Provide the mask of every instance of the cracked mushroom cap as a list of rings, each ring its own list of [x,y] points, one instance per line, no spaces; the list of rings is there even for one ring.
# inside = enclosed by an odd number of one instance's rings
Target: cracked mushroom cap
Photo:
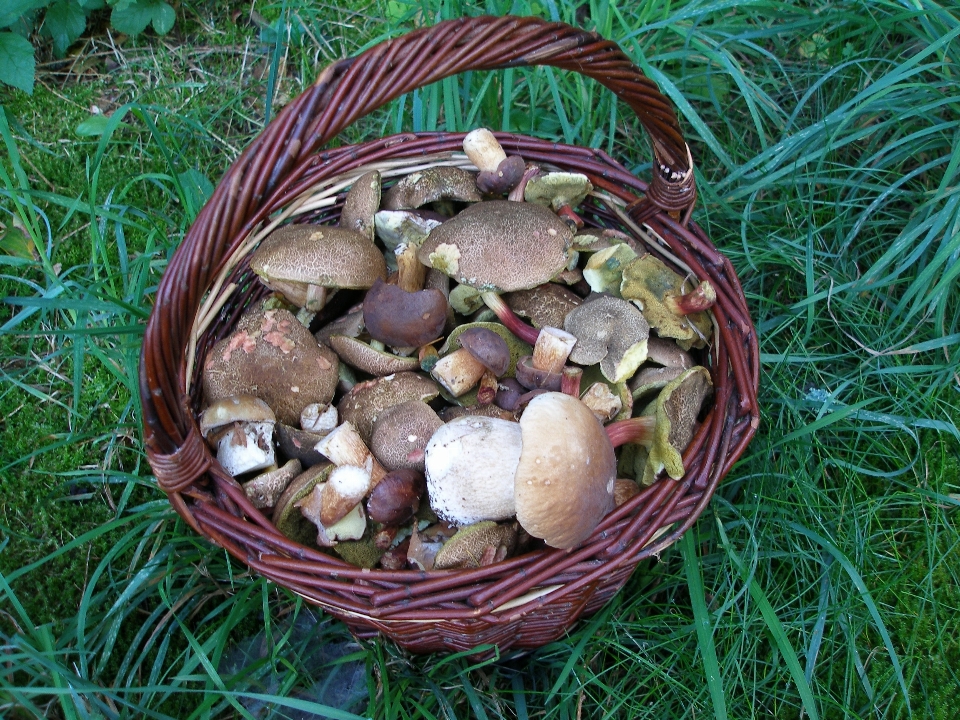
[[[479,202],[481,198],[473,174],[463,169],[449,166],[436,166],[409,174],[388,190],[383,199],[383,210],[398,210],[418,208],[428,203],[440,200],[452,200],[464,202]]]
[[[425,449],[434,432],[442,426],[443,422],[434,410],[421,400],[411,400],[391,407],[383,411],[374,424],[370,444],[370,448],[374,455],[387,470],[410,469],[424,471],[424,457]]]
[[[566,267],[568,260],[566,249],[572,233],[566,222],[548,209],[537,205],[503,200],[490,200],[473,205],[434,229],[420,247],[418,257],[423,264],[441,271],[457,281],[483,291],[505,292],[526,289],[547,282]]]
[[[290,302],[300,307],[307,306],[309,285],[327,288],[370,288],[377,279],[386,278],[386,263],[378,248],[366,237],[357,231],[333,227],[310,225],[286,225],[275,230],[251,256],[250,267],[268,287],[284,294]]]
[[[208,354],[204,364],[203,379],[204,394],[208,402],[235,395],[254,395],[268,404],[280,422],[293,426],[298,425],[303,408],[312,403],[329,403],[333,397],[338,379],[338,358],[332,350],[319,344],[309,332],[290,312],[280,309],[264,310],[260,307],[254,307],[243,314],[231,335],[217,343]]]
[[[665,469],[670,477],[677,480],[683,477],[685,471],[682,460],[682,454],[692,440],[697,423],[697,418],[704,401],[712,391],[713,387],[709,371],[705,367],[697,366],[686,371],[679,377],[667,384],[656,399],[656,423],[653,443],[649,449],[643,480],[648,486],[660,471]]]
[[[585,302],[567,315],[564,324],[564,329],[578,338],[570,355],[570,361],[588,366],[599,362],[601,371],[608,380],[617,383],[629,378],[646,359],[649,326],[643,315],[630,303],[622,299],[606,296],[597,296]]]
[[[515,500],[518,521],[529,534],[542,539],[551,547],[566,549],[575,547],[588,538],[604,516],[614,508],[614,485],[616,478],[617,461],[613,447],[603,427],[588,407],[574,397],[559,392],[547,392],[532,398],[520,419],[523,447],[515,477]]]
[[[375,423],[381,413],[388,408],[412,400],[430,401],[439,395],[439,387],[435,382],[416,373],[402,372],[356,384],[343,398],[337,406],[341,422],[347,421],[354,425],[364,442],[369,444]]]

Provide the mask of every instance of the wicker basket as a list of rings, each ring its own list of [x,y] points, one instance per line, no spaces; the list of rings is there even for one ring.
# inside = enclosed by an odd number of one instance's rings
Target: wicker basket
[[[175,254],[161,282],[143,343],[140,379],[148,457],[159,484],[178,513],[196,531],[256,571],[342,619],[359,638],[382,633],[415,652],[460,651],[491,643],[502,649],[538,647],[559,637],[580,617],[597,611],[625,582],[639,561],[670,545],[693,524],[757,428],[758,347],[740,284],[729,262],[689,218],[695,197],[692,162],[671,104],[614,43],[575,28],[533,18],[483,17],[454,20],[419,30],[327,67],[308,90],[286,107],[230,168]],[[418,571],[363,570],[282,537],[262,513],[251,506],[237,482],[223,471],[200,435],[196,419],[201,395],[197,371],[214,342],[227,335],[243,310],[265,293],[245,262],[250,251],[269,229],[290,217],[336,222],[340,191],[369,167],[407,172],[414,166],[442,162],[463,164],[460,135],[440,133],[405,134],[332,150],[322,148],[350,123],[402,94],[460,72],[541,64],[579,72],[607,86],[635,112],[652,139],[655,172],[648,186],[603,152],[508,134],[497,135],[507,152],[550,167],[586,173],[598,191],[584,213],[592,222],[625,231],[677,270],[712,282],[717,291],[715,340],[703,355],[716,385],[712,408],[683,456],[687,474],[678,482],[665,477],[605,518],[586,543],[571,552],[545,549],[474,570]]]

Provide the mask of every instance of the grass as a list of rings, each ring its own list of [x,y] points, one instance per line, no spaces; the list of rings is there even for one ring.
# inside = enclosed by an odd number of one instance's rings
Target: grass
[[[270,5],[231,3],[237,22],[216,2],[183,2],[171,37],[118,38],[98,30],[64,63],[45,62],[33,97],[0,89],[0,207],[6,228],[22,227],[36,245],[37,258],[0,257],[0,419],[4,441],[0,447],[0,714],[10,717],[353,717],[602,717],[953,718],[960,703],[960,533],[960,410],[960,180],[960,13],[928,0],[713,3],[696,2],[423,2],[360,0],[338,7],[289,1]],[[696,219],[738,268],[761,339],[761,430],[694,529],[676,546],[640,568],[610,605],[549,647],[476,665],[466,657],[413,657],[388,642],[354,643],[345,629],[198,539],[178,520],[153,482],[140,445],[137,367],[140,335],[165,263],[218,178],[278,107],[297,94],[324,64],[424,22],[483,11],[529,13],[582,24],[618,41],[676,103],[698,165],[700,196]],[[595,84],[557,72],[514,70],[461,76],[404,97],[349,131],[344,141],[405,129],[458,129],[483,124],[606,149],[642,176],[649,171],[648,149],[634,120]]]

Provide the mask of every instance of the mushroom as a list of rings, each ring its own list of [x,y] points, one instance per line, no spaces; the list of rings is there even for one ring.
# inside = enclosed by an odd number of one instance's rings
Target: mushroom
[[[577,342],[570,355],[570,360],[581,365],[592,365],[599,362],[603,375],[612,382],[619,382],[631,376],[646,359],[649,326],[641,313],[627,301],[607,296],[599,296],[589,300],[569,313],[564,324],[566,331],[576,336]]]
[[[574,213],[572,208],[580,204],[593,188],[587,177],[581,173],[559,172],[549,172],[531,178],[527,183],[524,190],[524,201],[550,207],[560,216],[568,219],[577,227],[582,227],[583,221]]]
[[[462,284],[467,284],[482,292],[505,292],[530,288],[548,281],[567,266],[566,248],[572,233],[566,223],[549,210],[540,206],[501,200],[492,200],[473,205],[434,229],[420,247],[419,258],[423,264],[442,271]]]
[[[392,251],[403,244],[419,247],[433,228],[441,224],[441,220],[425,217],[409,210],[381,210],[374,216],[376,235],[383,243],[385,247]]]
[[[326,433],[317,433],[300,429],[278,422],[275,427],[275,436],[277,448],[280,454],[287,459],[297,459],[303,467],[309,467],[325,461],[326,458],[314,449],[316,444],[323,438]]]
[[[218,399],[210,404],[201,415],[200,426],[202,435],[217,446],[217,459],[226,472],[233,476],[257,470],[275,467],[275,455],[272,439],[276,416],[269,406],[259,398],[248,395],[237,395]]]
[[[356,428],[349,420],[345,421],[316,444],[315,449],[333,462],[337,466],[350,466],[367,469],[370,476],[370,487],[375,487],[386,474],[385,470],[374,457]]]
[[[342,361],[362,371],[375,376],[385,376],[399,372],[415,370],[419,368],[419,360],[415,357],[403,357],[378,350],[369,344],[348,336],[332,335],[329,339],[330,346],[335,351]]]
[[[551,327],[563,327],[564,320],[567,314],[584,301],[579,296],[562,286],[554,283],[544,283],[533,288],[509,293],[503,297],[508,306],[512,310],[519,316],[529,318],[536,328]]]
[[[441,358],[433,367],[431,374],[453,397],[459,397],[475,386],[488,368],[497,377],[504,375],[510,364],[510,352],[506,342],[501,336],[489,329],[481,327],[473,327],[461,333],[457,339],[461,348]]]
[[[447,317],[448,302],[442,292],[435,289],[427,289],[414,292],[408,292],[395,285],[389,285],[378,279],[367,293],[363,302],[363,312],[364,322],[371,337],[393,347],[419,347],[442,336]]]
[[[647,367],[642,369],[631,379],[629,384],[632,396],[635,400],[639,399],[652,392],[660,390],[685,372],[685,368],[677,367]]]
[[[357,305],[345,314],[320,328],[314,335],[315,339],[320,344],[329,346],[329,337],[333,335],[341,335],[349,337],[356,338],[362,334],[364,329],[362,305]]]
[[[605,382],[595,382],[589,386],[585,392],[580,396],[581,401],[590,409],[601,423],[609,422],[621,411],[623,404],[619,397],[614,394]]]
[[[309,225],[286,225],[275,230],[250,257],[250,267],[267,287],[281,293],[293,304],[312,312],[320,311],[326,303],[330,289],[348,288],[363,289],[371,287],[375,280],[386,276],[386,265],[383,257],[373,242],[361,233],[343,228]]]
[[[338,426],[338,415],[335,406],[324,403],[313,403],[304,407],[301,412],[300,421],[300,425],[303,430],[320,435],[326,435]]]
[[[637,257],[637,253],[628,245],[624,243],[618,243],[594,253],[589,259],[583,270],[583,276],[589,285],[592,291],[599,293],[607,293],[616,297],[620,296],[623,277],[623,268]]]
[[[618,507],[631,499],[640,492],[640,487],[635,481],[627,478],[619,478],[615,481],[614,492],[615,504]]]
[[[691,356],[671,340],[662,338],[652,333],[648,339],[648,361],[667,367],[687,369],[695,365]]]
[[[485,128],[478,128],[468,133],[463,139],[463,149],[468,157],[480,171],[476,179],[476,185],[481,192],[488,194],[503,194],[515,187],[522,177],[525,167],[524,161],[518,156],[507,156],[502,147],[491,131]]]
[[[403,372],[359,383],[352,388],[341,400],[338,407],[341,419],[352,423],[364,442],[369,442],[376,419],[385,409],[410,400],[431,400],[439,395],[439,388],[435,382],[418,374],[409,372]]]
[[[381,176],[378,170],[372,170],[360,176],[347,193],[339,222],[339,227],[358,232],[372,242],[375,235],[375,214],[379,208],[381,197]]]
[[[484,566],[503,560],[513,551],[517,540],[517,529],[515,524],[499,525],[492,521],[482,521],[459,529],[455,535],[449,539],[437,553],[434,560],[434,569],[465,568],[472,568]]]
[[[515,475],[515,501],[518,522],[529,534],[542,539],[551,547],[569,549],[578,545],[590,535],[603,517],[614,508],[614,486],[617,462],[613,447],[603,427],[587,406],[574,397],[558,392],[547,392],[534,397],[527,406],[519,422],[522,438],[522,449]]]
[[[276,502],[273,509],[272,521],[276,528],[285,536],[301,544],[312,545],[316,537],[316,529],[302,514],[296,504],[312,492],[315,486],[325,482],[334,465],[327,463],[322,463],[311,467],[296,477],[287,487]]]
[[[429,203],[441,200],[452,200],[464,202],[479,202],[481,198],[473,174],[465,170],[449,166],[435,166],[407,175],[385,193],[382,206],[386,210],[400,210],[418,208]]]
[[[371,456],[362,468],[351,465],[339,465],[332,470],[328,478],[323,495],[319,514],[319,518],[324,527],[331,528],[348,514],[371,490],[371,475],[373,460]]]
[[[448,422],[435,431],[427,446],[425,463],[429,504],[440,518],[456,525],[467,525],[484,520],[504,520],[516,513],[514,497],[514,476],[521,452],[521,428],[518,423],[480,416],[466,416]]]
[[[648,254],[637,258],[624,267],[621,294],[624,298],[633,302],[640,308],[651,327],[662,337],[673,338],[688,345],[684,348],[705,346],[712,333],[712,322],[706,311],[716,301],[716,294],[710,283],[705,281],[689,292],[685,288],[685,280],[653,255]]]
[[[367,514],[373,521],[387,525],[397,525],[407,522],[419,509],[420,501],[426,490],[425,479],[423,473],[410,469],[399,469],[388,473],[380,483],[373,489],[367,501]]]
[[[257,306],[242,315],[231,335],[217,343],[209,352],[204,364],[203,387],[205,397],[211,402],[234,395],[256,395],[268,404],[280,422],[293,426],[298,424],[303,408],[312,403],[329,403],[333,397],[338,380],[338,358],[329,348],[319,345],[312,335],[290,312],[280,309],[265,310]]]
[[[259,475],[242,485],[246,496],[256,508],[261,509],[273,507],[286,488],[301,471],[301,463],[296,459],[292,459],[279,468],[275,468]]]
[[[310,493],[296,502],[294,506],[299,508],[304,517],[314,524],[317,530],[316,544],[323,547],[332,547],[340,540],[357,540],[363,537],[366,527],[366,517],[361,503],[359,503],[352,508],[340,519],[335,523],[329,526],[323,523],[321,518],[323,510],[324,498],[329,488],[329,482],[315,485]]]
[[[387,470],[412,469],[424,472],[424,451],[432,435],[443,423],[435,411],[421,400],[411,400],[393,406],[383,411],[374,423],[370,444],[371,451]]]

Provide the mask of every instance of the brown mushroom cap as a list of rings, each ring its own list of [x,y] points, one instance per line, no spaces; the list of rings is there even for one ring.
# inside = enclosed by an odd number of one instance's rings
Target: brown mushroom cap
[[[370,444],[370,449],[383,466],[390,471],[406,468],[424,471],[424,451],[432,435],[443,423],[435,411],[421,400],[417,399],[395,405],[383,411],[374,424]]]
[[[348,192],[346,196],[339,223],[341,228],[358,232],[372,242],[375,235],[375,214],[379,207],[381,199],[381,176],[378,170],[372,170],[359,177]]]
[[[582,298],[566,288],[555,283],[546,283],[533,288],[512,292],[504,296],[505,303],[519,316],[529,318],[536,328],[550,327],[562,328],[566,315],[583,302]]]
[[[255,395],[268,404],[280,422],[293,426],[299,424],[301,409],[312,403],[329,403],[333,397],[338,379],[338,357],[328,348],[320,345],[303,325],[288,311],[279,309],[265,310],[255,306],[243,314],[231,335],[217,343],[208,354],[204,365],[203,384],[205,397],[210,402],[233,395]]]
[[[442,271],[462,284],[466,284],[483,291],[505,292],[530,288],[548,281],[566,267],[568,260],[566,250],[572,232],[564,221],[548,209],[537,205],[500,200],[492,200],[473,205],[434,229],[422,244],[418,255],[422,263]]]
[[[343,398],[337,406],[341,421],[348,421],[354,425],[365,443],[369,443],[372,435],[374,423],[385,409],[410,400],[431,400],[439,395],[439,388],[435,382],[416,373],[404,372],[356,384]]]
[[[441,291],[434,289],[427,289],[414,292],[408,292],[395,285],[389,285],[378,279],[367,293],[363,303],[364,322],[371,337],[393,347],[419,347],[442,336],[447,316],[448,305],[447,300]]]
[[[589,536],[603,517],[614,508],[614,486],[617,462],[613,447],[603,427],[588,408],[576,398],[561,393],[549,392],[537,396],[530,401],[520,420],[523,448],[515,477],[515,497],[518,521],[527,532],[542,539],[551,547],[566,549],[575,547]]]
[[[406,357],[398,356],[378,350],[369,344],[354,338],[340,335],[331,335],[328,340],[330,347],[335,351],[342,361],[355,368],[375,376],[384,376],[405,371],[413,371],[419,368],[419,362],[416,356]]]
[[[511,358],[509,347],[501,335],[485,327],[473,326],[460,333],[457,339],[462,348],[466,349],[472,356],[499,377],[503,375],[509,367]]]
[[[356,231],[333,227],[309,225],[288,225],[276,229],[251,256],[250,267],[268,287],[284,293],[291,302],[301,307],[306,304],[307,286],[312,285],[330,288],[370,288],[376,279],[387,277],[385,260],[375,245],[363,235]],[[292,291],[303,285],[302,296]]]
[[[570,361],[583,365],[592,365],[599,362],[604,377],[613,382],[619,382],[631,376],[646,358],[646,344],[649,334],[649,326],[641,313],[627,301],[609,296],[599,296],[590,299],[569,313],[564,321],[564,329],[578,338],[570,355]]]
[[[473,568],[481,566],[489,549],[498,550],[505,557],[515,548],[517,537],[516,523],[499,525],[492,521],[482,521],[459,529],[456,534],[447,541],[435,556],[434,569],[461,568]]]
[[[386,192],[383,199],[383,209],[388,210],[397,210],[417,208],[428,203],[444,199],[466,202],[477,202],[481,200],[473,174],[460,168],[445,166],[438,166],[412,173],[403,178]]]

